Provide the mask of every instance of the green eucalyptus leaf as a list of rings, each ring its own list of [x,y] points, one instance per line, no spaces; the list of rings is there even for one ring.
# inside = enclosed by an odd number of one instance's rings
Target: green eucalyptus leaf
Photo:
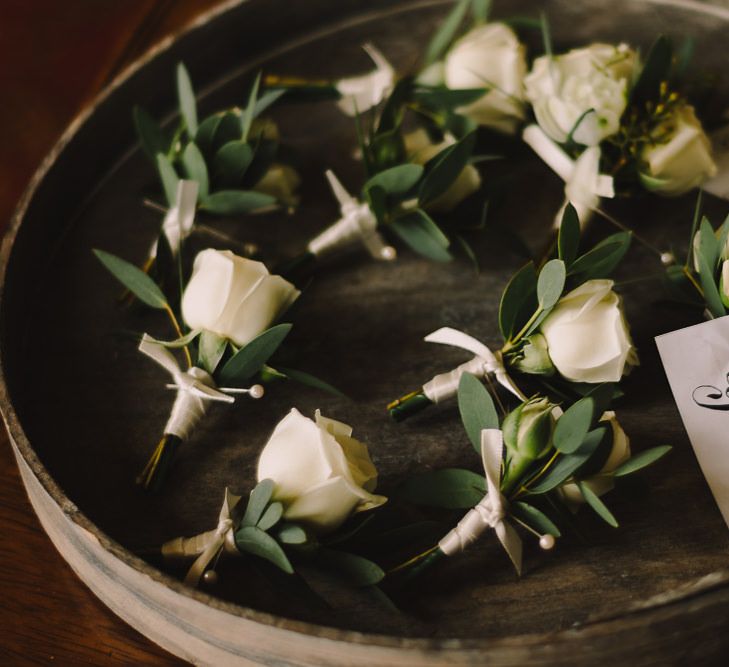
[[[580,239],[580,225],[576,210],[572,204],[568,202],[565,208],[559,228],[558,241],[558,257],[563,260],[568,267],[577,258]]]
[[[274,531],[277,540],[283,544],[298,545],[304,544],[308,541],[309,537],[306,531],[300,526],[294,523],[282,522],[277,525]]]
[[[225,144],[232,141],[241,140],[241,116],[239,111],[235,110],[228,110],[222,114],[220,121],[217,126],[213,139],[211,151],[216,151]]]
[[[630,93],[630,105],[642,105],[649,101],[657,102],[660,95],[660,84],[669,79],[673,55],[670,41],[665,36],[661,35],[655,41],[651,47],[637,81]]]
[[[209,187],[209,183],[207,167],[203,156],[200,150],[194,142],[190,141],[186,147],[182,155],[182,162],[185,173],[188,178],[197,182],[199,189],[198,199],[203,199],[208,196]]]
[[[589,396],[579,400],[567,409],[557,421],[553,437],[553,446],[563,454],[571,454],[580,448],[591,426],[595,409],[595,400]]]
[[[227,348],[228,342],[226,338],[208,330],[203,330],[201,333],[198,348],[198,364],[205,370],[212,375],[215,371]]]
[[[252,122],[255,116],[256,106],[256,102],[260,85],[261,77],[261,72],[259,71],[252,85],[249,93],[248,102],[241,118],[241,138],[245,142],[248,138]]]
[[[279,371],[286,377],[306,386],[318,389],[339,397],[346,398],[345,394],[332,385],[311,374],[296,369],[279,367]]]
[[[142,147],[147,156],[155,163],[157,153],[166,153],[168,149],[168,142],[162,130],[153,118],[142,107],[136,106],[133,109],[133,117],[134,125]]]
[[[322,565],[328,570],[337,572],[355,586],[373,586],[380,582],[385,576],[385,572],[374,562],[361,556],[346,552],[322,548],[317,551],[317,562]]]
[[[721,317],[726,314],[726,310],[723,304],[714,275],[714,270],[711,268],[703,254],[700,251],[698,256],[699,272],[699,276],[707,307],[714,317]]]
[[[652,448],[642,452],[634,456],[614,470],[613,475],[619,477],[631,474],[652,464],[667,454],[673,447],[665,445]]]
[[[474,148],[477,133],[471,132],[454,144],[442,150],[427,162],[425,175],[422,179],[418,195],[418,199],[421,206],[425,206],[447,191],[468,164]]]
[[[180,179],[170,161],[165,154],[159,153],[156,157],[157,168],[163,187],[167,203],[170,208],[175,206],[176,202],[178,185]]]
[[[169,308],[166,298],[156,283],[144,272],[132,264],[114,255],[94,248],[93,252],[110,273],[141,301],[152,308],[161,309]]]
[[[537,295],[539,306],[543,311],[552,308],[558,301],[563,291],[566,278],[566,270],[564,261],[560,259],[552,259],[543,266],[539,274],[537,285]]]
[[[402,164],[384,170],[377,173],[365,183],[363,190],[366,191],[375,186],[380,186],[388,195],[403,195],[407,193],[415,186],[422,176],[424,172],[424,168],[420,165],[414,164]]]
[[[499,308],[499,326],[505,340],[510,340],[524,325],[529,318],[538,309],[538,303],[536,295],[537,285],[537,274],[533,263],[529,262],[512,277],[503,292]]]
[[[275,326],[263,332],[243,347],[225,364],[220,372],[220,384],[226,386],[237,386],[243,384],[253,376],[274,353],[281,344],[292,328],[292,324],[284,323]]]
[[[482,499],[486,492],[485,480],[483,476],[466,469],[447,468],[430,472],[423,473],[409,478],[396,490],[397,497],[401,500],[424,506],[452,509],[468,509],[473,507]]]
[[[195,138],[195,142],[203,153],[212,153],[214,144],[215,136],[223,118],[224,113],[216,113],[204,119],[199,125]]]
[[[377,185],[373,185],[365,189],[365,197],[370,208],[377,220],[379,224],[384,224],[387,214],[387,195],[384,189]]]
[[[499,429],[498,415],[492,397],[482,383],[473,375],[465,372],[460,378],[458,390],[458,405],[462,422],[470,441],[477,453],[481,456],[481,430],[486,429]]]
[[[622,259],[629,249],[631,238],[630,232],[620,232],[606,238],[589,251],[577,258],[569,267],[568,275],[578,275],[584,280],[608,277]]]
[[[216,152],[213,163],[216,176],[226,185],[237,185],[243,178],[254,157],[254,151],[252,147],[243,140],[234,140],[225,144]]]
[[[250,493],[244,516],[241,521],[241,526],[255,526],[260,520],[271,500],[275,487],[274,481],[270,479],[264,479],[258,483]]]
[[[288,574],[292,574],[294,570],[283,549],[275,539],[262,530],[254,526],[245,526],[238,529],[235,533],[235,542],[238,549],[244,553],[248,553],[269,561]]]
[[[243,180],[244,187],[254,187],[265,175],[269,170],[275,159],[278,151],[278,142],[259,135],[256,140],[252,160],[245,172]]]
[[[583,497],[588,505],[607,523],[611,526],[617,528],[618,524],[617,520],[600,498],[585,482],[578,482],[578,486]]]
[[[547,515],[535,507],[523,501],[514,501],[509,508],[510,513],[520,519],[541,534],[547,534],[560,538],[561,534],[558,528]]]
[[[448,250],[450,242],[437,225],[422,209],[416,209],[390,223],[391,227],[396,234],[416,252],[429,259],[441,262],[447,262],[452,260],[452,256]]]
[[[706,262],[707,266],[714,272],[718,264],[722,249],[716,236],[712,226],[706,216],[703,216],[699,228],[699,252]]]
[[[267,531],[279,522],[283,515],[283,505],[279,502],[272,502],[267,507],[258,521],[256,525],[260,530]]]
[[[446,52],[455,38],[470,6],[472,0],[459,0],[436,32],[426,48],[424,55],[423,65],[426,67],[438,61]]]
[[[255,102],[253,114],[254,119],[261,115],[265,111],[287,92],[285,88],[278,88],[265,91],[260,96]]]
[[[249,190],[222,190],[209,195],[202,202],[200,208],[208,212],[220,215],[236,215],[248,213],[276,205],[277,201],[274,197],[260,192]]]
[[[192,84],[187,70],[183,63],[179,63],[177,67],[177,90],[180,113],[184,121],[189,137],[195,137],[198,129],[197,114],[197,108]]]
[[[578,450],[571,454],[564,454],[557,458],[555,462],[535,486],[529,488],[530,493],[534,495],[546,493],[556,488],[566,481],[581,467],[587,462],[597,449],[606,433],[606,427],[600,427],[588,433]]]

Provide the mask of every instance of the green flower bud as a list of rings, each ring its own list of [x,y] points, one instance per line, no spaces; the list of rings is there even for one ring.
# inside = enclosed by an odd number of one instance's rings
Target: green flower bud
[[[540,333],[536,333],[526,338],[522,347],[518,355],[511,364],[521,371],[530,374],[545,375],[551,375],[556,372],[549,355],[547,342],[544,336]]]
[[[528,400],[506,416],[502,425],[503,436],[505,445],[510,456],[521,461],[532,461],[541,457],[548,453],[552,445],[552,437],[555,426],[555,420],[552,412],[554,405],[546,398],[541,397]]]
[[[722,268],[720,276],[719,289],[721,300],[724,306],[729,308],[729,259],[725,259],[722,264]]]

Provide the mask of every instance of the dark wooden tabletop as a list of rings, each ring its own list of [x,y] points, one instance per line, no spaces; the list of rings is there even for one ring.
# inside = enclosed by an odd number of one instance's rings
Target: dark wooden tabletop
[[[0,21],[0,90],[4,91],[0,112],[0,233],[5,231],[15,204],[36,166],[72,118],[115,75],[157,41],[177,31],[209,7],[221,4],[221,0],[134,0],[122,3],[102,3],[92,0],[50,3],[45,0],[12,0],[4,4]],[[182,663],[129,627],[105,607],[74,574],[45,535],[27,499],[4,428],[0,428],[0,575],[0,664],[7,666],[41,664],[70,665],[177,665]]]

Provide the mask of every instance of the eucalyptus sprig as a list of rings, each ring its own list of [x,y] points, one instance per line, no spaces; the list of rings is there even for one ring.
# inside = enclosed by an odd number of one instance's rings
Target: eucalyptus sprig
[[[445,556],[457,554],[487,530],[493,528],[520,574],[521,570],[521,540],[515,530],[517,526],[538,538],[541,548],[551,549],[560,535],[560,518],[566,511],[575,511],[583,503],[589,505],[600,518],[613,528],[618,526],[617,520],[600,496],[613,488],[617,479],[634,473],[652,464],[671,450],[670,446],[659,446],[631,456],[629,440],[612,412],[607,411],[613,394],[611,386],[602,386],[564,411],[544,397],[536,396],[521,404],[501,420],[490,395],[474,375],[464,374],[459,382],[458,399],[462,423],[469,440],[486,465],[486,476],[464,468],[450,468],[421,474],[406,480],[397,494],[399,498],[419,505],[454,510],[470,510],[457,527],[431,548],[412,557],[391,571],[388,576],[411,579]],[[486,446],[498,447],[495,469],[489,470]]]
[[[613,283],[607,278],[623,259],[630,245],[631,235],[626,232],[615,233],[588,249],[580,250],[580,225],[574,208],[568,204],[560,227],[555,257],[543,264],[539,271],[531,261],[513,275],[502,293],[498,315],[498,324],[504,343],[497,352],[491,352],[484,344],[461,332],[445,328],[428,336],[425,340],[456,346],[471,352],[474,358],[448,373],[437,376],[421,388],[389,404],[388,411],[395,420],[401,421],[422,410],[455,395],[461,374],[468,372],[483,378],[491,385],[493,379],[522,401],[524,397],[518,385],[528,376],[543,384],[542,391],[554,392],[556,386],[573,398],[590,391],[595,384],[608,381],[617,382],[637,360],[623,315],[619,297],[612,291]],[[605,328],[611,330],[610,346],[621,350],[620,358],[609,367],[597,368],[588,349],[596,342],[580,339],[596,335]]]

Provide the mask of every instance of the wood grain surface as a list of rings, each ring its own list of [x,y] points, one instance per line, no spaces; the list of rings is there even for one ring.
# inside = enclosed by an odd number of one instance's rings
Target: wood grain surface
[[[84,0],[54,3],[43,0],[7,0],[0,11],[0,90],[4,91],[0,112],[0,234],[4,231],[13,208],[35,168],[71,119],[121,69],[159,40],[178,31],[204,10],[223,3],[219,0],[133,0],[129,2],[103,2]],[[183,663],[156,646],[110,612],[80,581],[51,544],[29,505],[4,428],[0,428],[0,577],[0,664],[10,666],[45,664],[68,665],[177,665]]]

